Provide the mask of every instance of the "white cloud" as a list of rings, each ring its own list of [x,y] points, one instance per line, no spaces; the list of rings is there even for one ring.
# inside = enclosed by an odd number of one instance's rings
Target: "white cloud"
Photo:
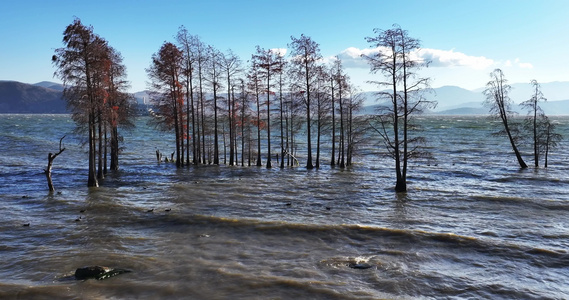
[[[532,69],[533,67],[534,66],[530,63],[522,63],[519,58],[516,58],[515,62],[518,67],[524,69]]]
[[[277,54],[281,57],[284,57],[286,55],[287,51],[287,49],[285,48],[274,48],[270,49],[270,51]]]
[[[371,55],[375,54],[379,52],[379,48],[373,49],[365,48],[367,49],[361,49],[354,47],[349,47],[341,52],[341,53],[337,55],[342,61],[343,66],[347,68],[369,68],[367,61],[360,56],[364,55]]]
[[[487,68],[495,64],[494,60],[481,56],[470,56],[461,52],[456,52],[453,50],[447,50],[431,49],[425,48],[427,49],[421,49],[416,53],[417,57],[427,60],[431,61],[430,66],[435,67],[466,67],[471,68],[477,70],[482,70]]]
[[[495,64],[494,60],[481,56],[470,56],[466,54],[452,50],[442,50],[425,48],[412,53],[415,59],[431,61],[430,67],[466,67],[478,70],[485,69]],[[372,49],[368,48],[364,49],[360,49],[355,47],[349,47],[341,52],[338,56],[342,61],[346,68],[370,68],[366,60],[361,57],[363,55],[372,55],[384,49],[378,48]]]
[[[507,60],[502,64],[506,67],[517,67],[523,69],[533,69],[533,64],[529,63],[521,62],[519,58],[517,58],[512,62],[511,60]]]

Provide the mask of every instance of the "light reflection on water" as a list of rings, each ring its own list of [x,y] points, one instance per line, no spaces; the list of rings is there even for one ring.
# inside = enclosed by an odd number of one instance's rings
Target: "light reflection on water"
[[[569,149],[566,141],[550,156],[550,169],[519,170],[505,140],[490,136],[493,128],[485,119],[473,117],[427,117],[421,120],[436,160],[413,162],[409,172],[409,194],[393,194],[392,164],[386,157],[357,156],[355,166],[346,170],[332,169],[326,164],[319,170],[215,166],[205,166],[176,169],[173,165],[155,162],[155,149],[166,152],[172,143],[167,134],[157,133],[140,119],[137,131],[125,134],[125,149],[121,158],[121,171],[110,174],[101,188],[86,189],[85,151],[71,132],[74,126],[67,116],[0,116],[0,145],[11,150],[0,152],[0,241],[0,253],[4,260],[0,265],[0,298],[10,298],[18,294],[38,298],[146,298],[247,299],[286,298],[343,299],[402,298],[564,298],[569,296],[567,285],[569,260],[568,247]],[[76,268],[93,263],[130,269],[134,272],[101,282],[60,281]],[[60,192],[49,196],[42,171],[48,152],[57,150],[59,139],[64,133],[66,151],[56,159],[53,172],[55,187]],[[559,128],[569,138],[569,118],[558,118]],[[360,270],[350,268],[350,263],[371,263],[372,269]],[[361,148],[379,147],[371,143]]]

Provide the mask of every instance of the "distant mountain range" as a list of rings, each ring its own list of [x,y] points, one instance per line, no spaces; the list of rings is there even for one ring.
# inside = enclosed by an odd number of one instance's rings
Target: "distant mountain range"
[[[13,81],[0,81],[0,113],[68,113],[65,102],[62,98],[63,84],[45,81],[34,84],[30,84]],[[473,91],[454,86],[444,86],[433,89],[432,93],[428,94],[426,99],[439,102],[437,107],[428,113],[434,114],[457,115],[472,114],[488,114],[488,108],[483,106],[484,98],[482,93],[484,87]],[[552,82],[541,84],[542,91],[548,101],[540,104],[547,115],[569,115],[569,82]],[[530,84],[517,83],[512,85],[511,99],[517,104],[530,98],[532,94],[532,88]],[[374,92],[364,92],[365,113],[373,113],[376,103]],[[141,91],[134,94],[138,103],[148,103],[148,91]],[[512,106],[518,112],[523,113],[518,105]]]
[[[426,99],[430,101],[437,101],[437,107],[428,113],[434,114],[454,115],[489,114],[489,109],[483,105],[485,98],[483,93],[484,87],[473,91],[454,86],[443,86],[432,90],[432,92],[426,95]],[[540,106],[548,115],[569,115],[569,82],[552,82],[550,83],[541,84],[541,90],[548,101],[541,103]],[[532,86],[529,84],[517,83],[511,85],[512,89],[510,93],[510,97],[515,104],[511,108],[518,113],[524,113],[518,104],[531,98],[532,94]],[[365,92],[365,104],[370,107],[366,108],[366,112],[373,111],[373,107],[379,105],[374,101],[375,97],[374,92]]]
[[[63,87],[54,83],[46,82],[41,82],[37,84],[29,84],[13,81],[0,81],[0,113],[67,113],[66,103],[62,98],[62,94]]]
[[[484,87],[473,91],[467,90],[457,87],[447,86],[435,89],[435,94],[431,96],[431,100],[436,100],[439,104],[433,113],[454,115],[459,114],[488,114],[488,108],[483,105],[485,98],[483,94]],[[569,115],[569,82],[553,82],[541,84],[541,91],[548,100],[539,105],[547,115]],[[511,85],[512,87],[509,96],[515,104],[511,108],[521,114],[526,114],[518,104],[531,98],[533,93],[533,87],[528,83],[516,83]]]

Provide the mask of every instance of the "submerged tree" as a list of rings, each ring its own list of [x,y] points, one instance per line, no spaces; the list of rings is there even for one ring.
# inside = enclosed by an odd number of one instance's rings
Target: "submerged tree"
[[[532,80],[531,83],[533,90],[532,96],[530,99],[523,102],[520,105],[528,110],[528,116],[526,117],[525,128],[532,132],[532,141],[534,153],[534,164],[536,168],[539,166],[540,142],[539,133],[539,126],[540,120],[546,118],[544,113],[540,106],[539,107],[539,102],[548,100],[544,97],[539,84],[536,80]]]
[[[110,170],[119,170],[119,152],[120,154],[119,142],[122,138],[119,134],[118,130],[119,124],[124,128],[132,129],[134,126],[133,119],[136,115],[135,106],[133,105],[134,97],[125,91],[130,87],[128,81],[126,81],[126,68],[123,64],[121,54],[112,48],[110,48],[109,73],[109,78],[107,82],[108,86],[108,98],[105,109],[107,122],[110,128]]]
[[[62,142],[65,137],[65,135],[60,139],[59,146],[59,150],[56,154],[50,153],[48,155],[48,164],[44,172],[46,176],[48,184],[48,187],[50,192],[54,192],[55,190],[54,186],[53,185],[51,173],[52,167],[53,162],[55,158],[63,152],[67,148],[64,148]]]
[[[257,151],[256,166],[262,166],[261,157],[261,128],[264,127],[264,122],[261,121],[261,110],[260,99],[262,80],[260,74],[260,69],[258,63],[253,54],[251,68],[248,75],[248,85],[252,95],[254,95],[256,104],[256,118],[255,123],[257,130]],[[251,147],[251,143],[249,143],[249,147]]]
[[[93,33],[93,28],[84,26],[79,19],[75,19],[73,23],[65,29],[63,41],[66,47],[57,49],[55,54],[52,59],[53,62],[57,68],[55,75],[62,79],[65,87],[64,94],[68,104],[72,111],[74,120],[78,123],[87,125],[88,129],[88,142],[89,146],[88,153],[89,158],[88,167],[88,186],[98,186],[96,174],[96,156],[95,123],[96,119],[95,110],[95,90],[91,70],[96,68],[97,61],[101,56],[101,51],[103,42],[98,36]]]
[[[320,53],[319,44],[314,41],[309,37],[302,34],[300,38],[291,37],[292,41],[289,45],[291,49],[291,67],[290,69],[293,80],[297,81],[298,89],[303,92],[306,116],[307,148],[307,161],[306,168],[310,169],[314,168],[312,157],[311,130],[311,115],[312,111],[311,104],[311,94],[315,89],[313,80],[317,75],[317,63],[322,57]]]
[[[558,143],[563,139],[562,135],[555,132],[555,124],[551,123],[551,121],[544,115],[540,123],[540,129],[538,139],[540,146],[540,151],[544,153],[544,167],[547,168],[548,166],[548,156],[551,149],[557,147]]]
[[[347,97],[346,95],[349,94],[349,79],[342,66],[342,61],[338,58],[333,62],[332,71],[332,84],[331,88],[332,94],[332,100],[334,103],[334,90],[336,90],[336,101],[338,104],[339,121],[338,150],[338,155],[337,160],[334,155],[335,151],[336,131],[336,120],[334,104],[331,106],[333,107],[332,116],[333,127],[332,134],[332,166],[337,165],[341,168],[345,168],[345,159],[346,155],[345,146],[346,145],[345,140],[346,137],[345,132],[346,108],[345,102]]]
[[[106,134],[106,122],[111,122],[112,132],[116,133],[115,126],[122,115],[125,119],[129,114],[124,111],[129,109],[128,100],[130,99],[122,90],[126,84],[122,78],[125,70],[118,53],[102,38],[94,33],[92,27],[83,25],[79,19],[75,19],[73,23],[67,26],[63,34],[64,47],[56,49],[51,61],[57,68],[55,75],[61,79],[65,87],[63,94],[72,113],[72,117],[80,130],[88,132],[88,187],[95,187],[99,185],[97,175],[102,178],[103,141]],[[113,150],[119,150],[116,146],[117,139],[113,138]],[[99,162],[99,174],[97,174],[97,153]],[[114,162],[118,151],[112,153]],[[99,140],[99,146],[97,151],[97,140]]]
[[[558,142],[562,141],[562,136],[555,132],[555,126],[549,119],[539,105],[539,102],[547,101],[542,92],[539,84],[536,80],[532,80],[531,83],[533,90],[532,97],[524,102],[520,103],[520,105],[528,110],[528,114],[525,121],[525,129],[531,132],[532,140],[532,144],[534,152],[534,166],[539,167],[540,154],[544,154],[544,167],[548,167],[548,156],[551,149],[557,146]]]
[[[241,62],[238,56],[234,54],[230,49],[227,54],[222,55],[222,62],[221,66],[223,71],[225,74],[227,82],[227,112],[229,135],[229,165],[235,165],[236,163],[236,124],[237,120],[236,113],[236,105],[234,97],[235,93],[234,94],[235,81],[238,73],[241,72]]]
[[[222,76],[221,61],[223,55],[220,51],[211,46],[207,46],[207,50],[209,58],[208,61],[208,77],[207,81],[210,82],[213,94],[214,127],[213,164],[219,165],[219,144],[218,111],[219,107],[218,102],[218,92],[221,87],[221,74]]]
[[[152,64],[146,71],[151,81],[150,83],[152,92],[158,113],[156,116],[158,122],[165,129],[170,130],[174,129],[176,142],[176,166],[180,167],[184,163],[182,162],[183,144],[184,140],[183,138],[184,132],[183,128],[184,122],[184,93],[181,82],[183,54],[179,48],[170,42],[165,42],[157,53],[153,54],[152,59]]]
[[[283,76],[285,72],[286,64],[284,57],[284,53],[279,51],[277,54],[277,59],[280,65],[281,69],[278,75],[279,102],[280,110],[279,108],[280,116],[279,120],[280,128],[280,149],[281,147],[280,155],[281,159],[280,164],[280,168],[284,168],[285,155],[286,151],[285,140],[285,125],[286,121],[285,116],[285,104],[283,90],[285,83]]]
[[[186,103],[186,133],[186,157],[188,165],[190,161],[190,147],[192,150],[192,164],[198,164],[197,149],[198,145],[196,143],[196,113],[194,99],[194,72],[196,68],[196,43],[198,39],[196,36],[191,35],[185,27],[181,26],[176,36],[176,39],[183,54],[182,67],[183,81],[184,83]],[[190,139],[191,141],[191,148],[190,145]]]
[[[489,108],[494,117],[499,118],[502,122],[505,129],[499,133],[504,133],[508,136],[509,140],[518,162],[521,168],[527,168],[527,165],[524,161],[517,147],[516,143],[519,138],[519,131],[516,125],[511,124],[510,120],[513,114],[511,107],[512,100],[508,96],[511,87],[508,83],[501,69],[496,69],[490,73],[491,80],[486,84],[486,88],[483,93],[486,97],[485,103]]]
[[[367,123],[366,117],[362,116],[358,118],[354,116],[354,112],[360,111],[363,107],[364,97],[362,93],[356,92],[356,87],[350,88],[351,94],[348,100],[347,106],[347,133],[346,131],[347,139],[346,137],[347,143],[346,166],[352,165],[354,153],[355,153],[356,145],[358,143],[358,139],[367,129],[366,123]]]
[[[265,81],[265,85],[267,98],[266,100],[267,114],[267,153],[268,151],[266,167],[271,168],[272,167],[271,152],[271,123],[270,119],[271,113],[270,105],[271,101],[271,95],[276,94],[270,90],[273,84],[271,80],[283,71],[283,64],[281,59],[279,59],[279,53],[270,49],[266,50],[257,46],[256,49],[256,53],[253,57],[255,63],[258,67],[260,78]]]
[[[379,50],[376,54],[364,56],[370,65],[370,69],[372,73],[380,72],[386,76],[386,81],[374,81],[370,82],[385,90],[378,93],[379,98],[385,100],[387,104],[380,107],[378,118],[379,124],[375,129],[381,136],[389,154],[395,161],[396,181],[395,192],[405,192],[407,188],[407,171],[409,159],[428,155],[422,150],[421,145],[424,141],[423,137],[412,135],[413,129],[417,128],[411,121],[412,116],[421,113],[424,109],[432,107],[437,103],[424,100],[423,94],[429,87],[429,78],[417,78],[416,71],[429,64],[425,61],[413,59],[411,53],[418,50],[420,46],[419,40],[409,37],[407,31],[401,29],[398,25],[394,25],[392,29],[384,30],[374,29],[376,36],[365,38],[371,45]]]

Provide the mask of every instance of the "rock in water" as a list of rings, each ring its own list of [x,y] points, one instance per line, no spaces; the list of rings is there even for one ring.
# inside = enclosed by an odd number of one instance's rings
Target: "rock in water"
[[[367,269],[372,268],[372,265],[365,263],[350,263],[349,266],[350,268],[357,269]]]
[[[114,269],[106,267],[98,266],[90,266],[88,267],[78,268],[75,272],[75,278],[79,280],[94,279],[101,280],[115,276],[121,274],[131,272],[130,270],[120,269]]]

